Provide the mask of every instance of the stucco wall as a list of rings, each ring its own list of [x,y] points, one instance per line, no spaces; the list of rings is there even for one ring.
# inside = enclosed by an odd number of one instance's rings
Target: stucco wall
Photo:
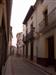
[[[33,51],[34,49],[33,54],[35,56],[37,56],[37,40],[34,40],[34,46]]]
[[[33,14],[32,15],[29,19],[27,23],[28,33],[30,32],[30,26],[33,22],[33,25],[36,29],[35,28],[36,32],[39,32],[39,28],[40,28],[39,24],[43,19],[44,18],[43,11],[44,13],[45,9],[48,9],[48,15],[56,6],[56,0],[44,0],[44,1],[41,5],[41,2],[37,7]],[[38,57],[47,58],[48,58],[48,53],[47,42],[47,38],[52,35],[54,36],[54,45],[55,51],[54,49],[55,59],[56,57],[56,30],[52,30],[50,31],[45,34],[41,35],[39,39],[36,39],[38,40],[38,45],[36,40],[35,39],[34,42],[34,53],[33,51],[35,57],[37,55]],[[28,49],[28,57],[30,54],[30,44],[29,42]],[[37,47],[37,52],[36,50]],[[32,20],[31,18],[32,16]],[[36,53],[37,53],[38,54],[36,54]]]
[[[46,57],[45,54],[45,37],[41,37],[39,38],[38,47],[38,57],[42,57],[42,58]]]
[[[28,32],[29,34],[31,27],[32,22],[33,23],[33,27],[36,27],[36,12],[35,10],[29,19],[27,23]],[[32,16],[32,20],[31,18]]]
[[[53,36],[54,36],[54,57],[56,60],[56,28],[52,30],[47,32],[47,33],[43,35],[39,38],[38,51],[38,57],[48,58],[48,46],[46,46],[47,44],[47,38]]]
[[[39,27],[39,24],[43,19],[44,18],[43,12],[45,11],[45,9],[48,9],[48,15],[56,7],[56,0],[44,0],[44,2],[42,4],[40,2],[39,5],[37,6],[37,8],[36,8],[36,15],[37,15],[36,20],[37,20],[37,27],[36,27],[36,31],[38,32],[40,27]],[[38,54],[37,53],[38,57],[42,57],[43,59],[44,57],[47,58],[48,57],[48,54],[47,53],[49,52],[47,50],[46,48],[48,48],[46,47],[47,40],[46,39],[48,37],[52,35],[54,35],[55,40],[56,40],[56,35],[55,35],[56,30],[55,31],[53,30],[47,33],[45,35],[40,36],[40,38],[39,38],[39,42],[38,42]],[[56,58],[56,48],[55,48],[55,58]],[[55,44],[56,44],[56,41]],[[56,46],[55,46],[56,47]]]
[[[37,23],[36,21],[37,24],[36,31],[39,32],[39,27],[40,29],[39,24],[43,19],[44,17],[43,13],[47,8],[48,10],[48,15],[56,6],[56,0],[43,0],[45,1],[41,4],[40,2],[39,4],[36,8],[36,14],[37,18],[36,16]]]
[[[53,9],[56,7],[56,0],[44,0],[43,4],[47,6],[48,8],[48,12],[49,14],[52,10]]]

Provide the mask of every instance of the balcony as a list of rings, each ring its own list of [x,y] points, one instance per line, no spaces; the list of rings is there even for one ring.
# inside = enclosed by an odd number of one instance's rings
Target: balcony
[[[46,23],[45,24],[45,19],[42,20],[39,25],[39,31],[43,33],[44,33],[50,30],[51,29],[55,28],[56,26],[56,7],[55,10],[54,8],[48,16],[48,22],[47,20],[48,24],[49,25],[45,25]]]
[[[23,36],[23,42],[25,43],[33,40],[38,38],[39,37],[39,33],[35,32],[35,27],[33,27],[30,32],[25,35],[27,36]]]

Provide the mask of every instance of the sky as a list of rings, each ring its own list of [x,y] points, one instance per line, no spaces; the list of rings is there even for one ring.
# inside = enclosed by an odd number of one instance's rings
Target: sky
[[[22,24],[25,17],[31,5],[35,5],[34,4],[36,0],[13,0],[12,8],[11,17],[11,22],[10,23],[12,27],[13,38],[12,41],[12,45],[16,46],[16,40],[17,42],[16,38],[16,34],[23,31],[23,24]]]

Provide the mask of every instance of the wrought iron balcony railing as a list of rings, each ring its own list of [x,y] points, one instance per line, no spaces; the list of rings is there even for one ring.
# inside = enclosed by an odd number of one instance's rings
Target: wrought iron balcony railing
[[[47,20],[48,24],[49,25],[45,25],[46,23],[45,24],[45,19],[42,20],[39,25],[39,31],[41,32],[45,32],[55,27],[56,25],[56,8],[54,8],[48,16],[48,22]]]
[[[27,36],[23,36],[23,41],[24,43],[34,40],[36,37],[37,39],[37,33],[35,31],[35,27],[33,27],[33,30],[32,28],[30,32],[25,35]]]

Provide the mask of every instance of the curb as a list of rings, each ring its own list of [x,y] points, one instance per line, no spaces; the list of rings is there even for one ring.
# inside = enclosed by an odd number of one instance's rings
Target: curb
[[[30,61],[29,59],[24,58],[26,61],[33,65],[37,68],[38,67],[40,71],[44,73],[49,75],[53,75],[53,74],[45,70],[45,68],[38,64],[33,62],[34,61]]]

